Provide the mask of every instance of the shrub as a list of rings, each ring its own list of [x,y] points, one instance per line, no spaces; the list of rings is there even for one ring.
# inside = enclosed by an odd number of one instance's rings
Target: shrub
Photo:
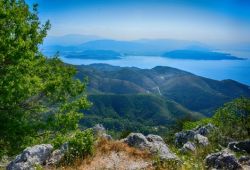
[[[250,99],[246,98],[240,98],[236,99],[231,102],[225,104],[222,108],[218,109],[214,116],[213,117],[213,122],[221,131],[223,135],[239,140],[245,139],[250,137]]]
[[[69,141],[68,143],[69,145],[69,149],[64,158],[63,164],[70,164],[74,163],[77,159],[82,159],[88,155],[91,155],[93,152],[94,138],[92,130],[88,130],[90,129],[83,131],[78,130],[74,135]]]
[[[249,98],[245,98],[241,97],[243,98],[239,98],[227,103],[222,107],[217,110],[212,118],[208,118],[193,122],[188,121],[184,123],[184,129],[189,130],[187,129],[192,129],[198,126],[201,126],[210,123],[214,124],[215,126],[219,128],[218,130],[220,131],[221,135],[229,137],[234,139],[239,140],[245,139],[250,137],[250,100]]]

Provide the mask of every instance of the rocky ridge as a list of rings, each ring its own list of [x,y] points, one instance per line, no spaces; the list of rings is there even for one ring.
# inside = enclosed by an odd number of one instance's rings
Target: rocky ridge
[[[98,124],[92,128],[95,137],[104,139],[108,141],[114,141],[128,146],[140,150],[149,152],[151,155],[156,156],[162,161],[175,161],[181,164],[183,163],[179,157],[175,153],[171,151],[169,147],[160,136],[151,134],[146,136],[141,133],[130,133],[126,138],[119,140],[113,140],[111,136],[107,134],[105,128],[100,124]],[[46,168],[58,165],[63,158],[65,153],[67,153],[69,147],[68,143],[64,143],[59,149],[54,149],[51,144],[42,144],[27,148],[13,160],[9,163],[6,169],[9,170],[31,170],[36,169],[37,166],[41,166]],[[249,152],[250,140],[246,140],[244,141],[237,141],[229,143],[226,148],[218,152],[208,154],[204,160],[205,168],[208,169],[226,169],[230,170],[245,169],[250,169],[250,157],[248,156]],[[200,148],[209,146],[208,134],[217,128],[211,124],[204,125],[191,130],[179,132],[175,134],[175,143],[177,147],[179,147],[181,152],[195,152],[198,145]],[[123,159],[128,159],[128,163],[130,160],[131,167],[126,167],[129,169],[152,169],[153,162],[148,160],[146,161],[142,159],[132,159],[124,152],[117,152],[113,151],[107,156],[98,155],[100,160],[96,162],[103,162],[111,168],[114,167],[121,167],[117,165],[117,160],[121,165],[126,165],[126,161]],[[233,154],[236,152],[246,153],[246,154],[238,158]],[[115,159],[116,161],[110,162],[111,160]],[[90,164],[94,166],[95,162]]]

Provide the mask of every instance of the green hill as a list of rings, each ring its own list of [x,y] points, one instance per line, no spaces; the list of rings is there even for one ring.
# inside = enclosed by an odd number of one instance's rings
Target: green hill
[[[250,87],[232,80],[228,80],[218,81],[202,77],[177,69],[163,66],[159,66],[152,69],[141,69],[133,67],[121,67],[104,64],[94,64],[86,66],[82,65],[77,67],[78,71],[77,78],[88,77],[89,81],[88,90],[89,94],[103,94],[107,93],[116,94],[152,94],[161,96],[167,99],[172,100],[193,111],[203,113],[204,115],[211,116],[214,110],[222,105],[226,102],[238,97],[243,96],[250,97]]]
[[[97,94],[93,95],[89,95],[89,100],[93,103],[93,107],[88,110],[84,111],[85,115],[85,119],[83,119],[81,123],[89,128],[97,123],[102,123],[109,129],[120,131],[127,130],[134,131],[138,130],[147,133],[154,131],[156,131],[160,128],[164,128],[174,124],[177,120],[181,119],[188,118],[192,120],[196,120],[204,117],[202,114],[190,111],[174,101],[168,100],[160,96],[145,94]]]

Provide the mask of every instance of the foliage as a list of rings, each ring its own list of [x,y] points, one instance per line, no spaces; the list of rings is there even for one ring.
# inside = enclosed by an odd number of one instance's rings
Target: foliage
[[[198,126],[200,126],[204,125],[208,123],[211,123],[218,127],[221,134],[221,135],[229,137],[234,139],[239,140],[245,139],[250,137],[250,99],[241,97],[232,101],[227,103],[222,107],[217,110],[212,118],[208,118],[199,120],[200,121],[193,122],[187,121],[189,122],[184,123],[184,129],[192,129]]]
[[[193,122],[191,121],[187,121],[183,123],[183,129],[186,130],[193,129],[199,126],[207,125],[207,124],[212,122],[212,119],[210,118],[206,118],[202,119],[198,121]]]
[[[117,132],[128,131],[139,132],[147,134],[150,133],[155,133],[159,134],[166,131],[166,128],[175,124],[179,119],[183,119],[185,117],[189,117],[189,120],[195,120],[201,117],[198,115],[184,108],[178,104],[172,101],[167,100],[161,96],[141,94],[128,94],[124,95],[112,94],[89,94],[88,96],[89,100],[93,103],[93,107],[90,109],[85,111],[85,118],[81,122],[82,127],[91,127],[98,123],[102,123],[107,130],[112,130]]]
[[[69,145],[69,149],[66,155],[65,155],[63,163],[66,164],[71,164],[75,162],[76,158],[79,159],[86,157],[87,155],[91,155],[93,153],[94,139],[93,133],[92,130],[88,130],[82,131],[78,130],[74,135],[69,141],[68,143]]]
[[[11,155],[15,154],[29,145],[42,142],[51,139],[60,134],[65,135],[69,132],[78,128],[78,120],[82,117],[82,113],[78,113],[79,109],[86,108],[89,104],[84,94],[85,84],[72,77],[77,73],[74,67],[63,64],[57,56],[49,59],[43,56],[39,50],[39,46],[45,37],[50,26],[49,21],[42,25],[39,20],[36,4],[31,11],[24,0],[2,0],[0,3],[0,93],[0,146],[1,154],[6,154]]]
[[[224,135],[235,139],[245,139],[250,137],[250,99],[246,98],[238,98],[231,102],[225,104],[223,108],[218,109],[216,113],[213,117],[213,121],[216,126],[220,128],[220,129]]]

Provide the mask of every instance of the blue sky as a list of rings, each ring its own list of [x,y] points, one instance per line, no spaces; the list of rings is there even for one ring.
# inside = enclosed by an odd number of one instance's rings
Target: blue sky
[[[107,38],[130,40],[144,38],[152,38],[150,39],[163,38],[194,40],[210,43],[229,42],[250,42],[250,0],[173,0],[27,0],[28,4],[39,3],[39,17],[44,21],[50,19],[53,28],[48,32],[50,36],[56,36],[70,34],[80,34],[95,35]]]

